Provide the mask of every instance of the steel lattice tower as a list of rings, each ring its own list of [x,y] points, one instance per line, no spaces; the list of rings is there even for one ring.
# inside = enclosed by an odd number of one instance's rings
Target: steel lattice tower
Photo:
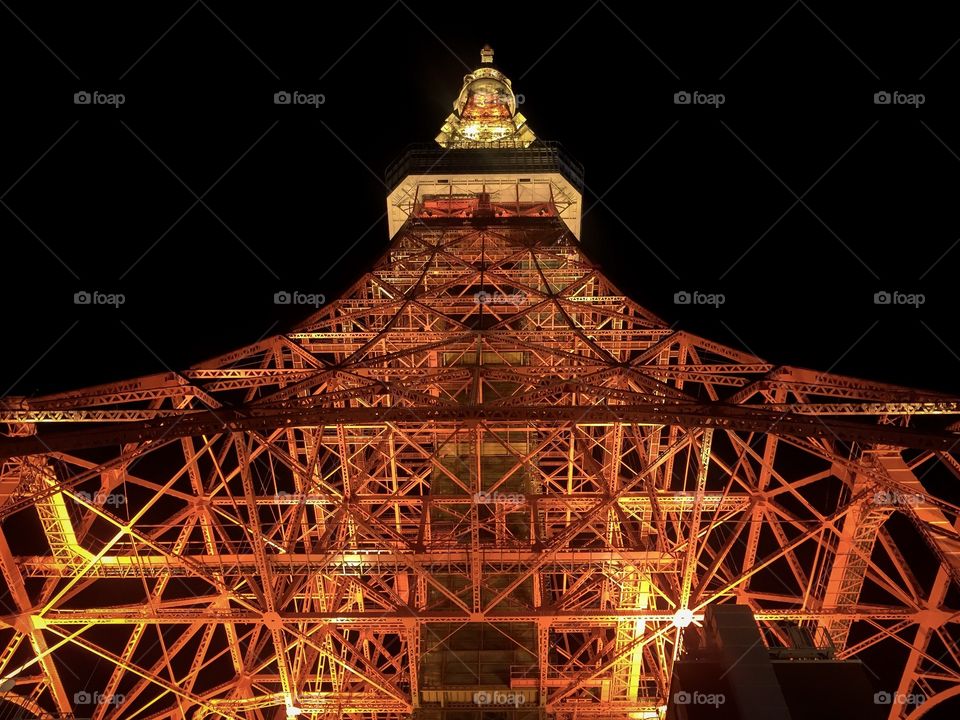
[[[839,658],[852,658],[879,642],[908,649],[897,692],[927,695],[921,708],[891,705],[890,718],[915,717],[960,692],[956,591],[960,576],[960,508],[934,495],[921,480],[929,471],[959,479],[956,397],[774,364],[670,326],[615,288],[579,249],[582,171],[558,146],[539,140],[516,108],[510,85],[485,50],[433,146],[412,146],[389,172],[390,248],[353,287],[292,330],[182,370],[1,405],[0,554],[6,615],[0,619],[0,709],[18,705],[31,717],[158,718],[405,718],[476,717],[506,697],[516,717],[655,718],[664,712],[674,660],[712,602],[747,604],[771,646],[787,645],[798,629]],[[109,669],[94,687],[80,687],[65,666],[79,656]]]

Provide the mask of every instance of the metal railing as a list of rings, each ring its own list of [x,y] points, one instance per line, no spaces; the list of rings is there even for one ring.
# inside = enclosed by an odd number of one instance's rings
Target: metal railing
[[[445,149],[434,143],[420,143],[408,145],[404,152],[387,168],[385,175],[387,185],[393,190],[407,175],[454,174],[473,172],[506,173],[542,173],[559,172],[579,191],[583,190],[583,166],[567,154],[559,143],[539,140],[525,148],[512,141],[500,143],[478,143],[476,147]]]

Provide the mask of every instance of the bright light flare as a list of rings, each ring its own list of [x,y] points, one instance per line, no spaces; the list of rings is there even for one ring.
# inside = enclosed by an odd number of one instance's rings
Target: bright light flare
[[[686,628],[693,622],[694,618],[693,611],[688,608],[679,608],[675,614],[672,622],[675,628]]]

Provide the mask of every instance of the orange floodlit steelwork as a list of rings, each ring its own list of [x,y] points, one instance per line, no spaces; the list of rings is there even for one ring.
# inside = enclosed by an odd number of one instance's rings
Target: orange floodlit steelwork
[[[433,148],[411,148],[390,171],[390,248],[353,287],[291,330],[182,370],[28,400],[9,397],[1,407],[0,568],[12,613],[0,619],[0,710],[16,704],[28,717],[159,718],[465,718],[496,710],[520,718],[658,718],[665,712],[674,663],[712,603],[746,604],[772,646],[801,629],[842,660],[881,643],[905,649],[897,693],[925,695],[922,707],[890,704],[890,718],[913,717],[960,693],[960,653],[955,611],[946,607],[960,577],[959,508],[930,492],[927,472],[960,478],[956,449],[958,398],[767,362],[756,356],[672,327],[614,288],[579,249],[581,170],[559,147],[535,138],[515,109],[510,86],[486,50]],[[68,673],[65,657],[99,663],[100,674]]]

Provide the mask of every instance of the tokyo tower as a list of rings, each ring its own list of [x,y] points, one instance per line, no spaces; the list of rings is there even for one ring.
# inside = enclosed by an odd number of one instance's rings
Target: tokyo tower
[[[935,489],[960,479],[960,400],[944,394],[782,365],[671,326],[614,287],[580,249],[583,170],[558,144],[540,139],[517,108],[515,93],[486,46],[433,143],[410,146],[387,172],[389,247],[354,285],[291,330],[183,369],[53,395],[0,400],[0,718],[336,718],[446,720],[508,718],[664,718],[674,711],[677,668],[736,616],[758,640],[728,662],[730,688],[749,668],[757,684],[773,658],[841,663],[883,644],[897,673],[879,701],[888,719],[917,718],[960,697],[960,509]]]

